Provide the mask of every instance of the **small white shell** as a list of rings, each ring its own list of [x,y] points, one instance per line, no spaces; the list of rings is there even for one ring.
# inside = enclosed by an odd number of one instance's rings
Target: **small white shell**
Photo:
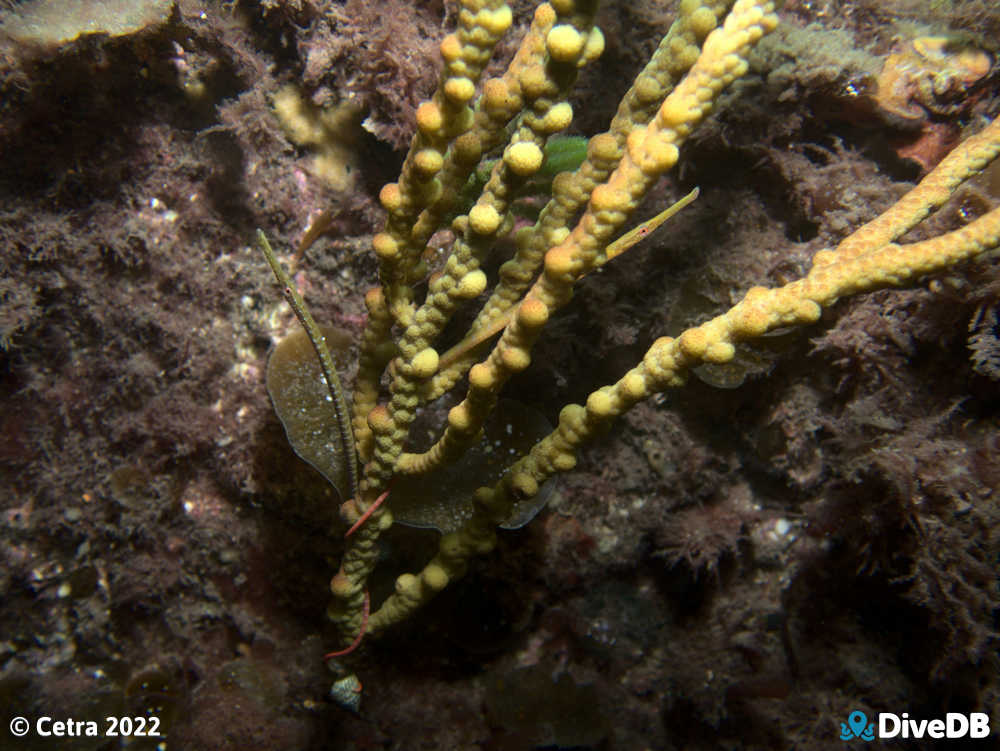
[[[334,682],[330,690],[330,696],[332,700],[340,706],[351,711],[356,714],[359,712],[361,700],[362,685],[356,674],[351,674]]]

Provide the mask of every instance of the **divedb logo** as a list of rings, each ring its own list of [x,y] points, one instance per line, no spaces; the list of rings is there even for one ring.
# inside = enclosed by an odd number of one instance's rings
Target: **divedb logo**
[[[964,738],[979,739],[987,738],[990,734],[989,717],[986,713],[947,713],[943,719],[911,719],[906,711],[899,715],[887,712],[878,713],[877,722],[870,722],[865,713],[859,710],[854,710],[848,715],[847,722],[841,722],[840,739],[846,741],[857,739],[868,741],[879,739],[939,739],[943,738],[952,739]]]

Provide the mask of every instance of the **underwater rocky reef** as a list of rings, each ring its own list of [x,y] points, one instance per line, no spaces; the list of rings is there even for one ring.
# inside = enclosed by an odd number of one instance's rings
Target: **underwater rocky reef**
[[[453,0],[260,0],[256,2],[29,0],[0,8],[0,685],[3,749],[592,749],[839,748],[852,711],[907,713],[915,719],[983,711],[1000,725],[1000,260],[994,250],[909,286],[840,299],[809,326],[783,329],[741,345],[734,361],[697,367],[686,385],[643,401],[580,450],[575,468],[554,478],[533,520],[498,531],[496,545],[412,617],[368,639],[345,659],[364,685],[356,712],[333,702],[324,654],[345,645],[325,612],[345,544],[338,492],[293,450],[266,391],[268,353],[299,326],[254,239],[258,227],[269,237],[317,321],[346,331],[343,380],[353,382],[369,290],[380,282],[372,239],[385,222],[378,192],[397,177],[417,125],[417,109],[438,83],[441,44],[461,12]],[[887,210],[954,148],[1000,115],[1000,10],[991,2],[789,0],[776,10],[780,24],[748,53],[749,68],[681,147],[679,166],[653,186],[630,220],[631,229],[697,188],[698,198],[633,247],[582,280],[504,392],[516,411],[555,426],[562,407],[623,376],[661,335],[675,336],[731,308],[753,286],[777,287],[805,275],[814,255]],[[597,12],[604,54],[578,72],[569,136],[590,136],[607,128],[619,100],[677,16],[679,2],[607,2]],[[420,569],[436,552],[446,509],[431,523],[392,526],[380,537],[369,596],[383,602],[401,573]],[[967,226],[1000,206],[1000,164],[994,162],[903,238],[910,244]],[[535,3],[518,0],[485,76],[500,76],[527,30]],[[107,736],[107,717],[157,718],[159,736]],[[38,736],[40,717],[98,723],[100,735]],[[492,280],[514,244],[501,242],[483,269]],[[535,183],[522,208],[528,216],[551,186]],[[31,719],[28,736],[7,734],[14,716]]]

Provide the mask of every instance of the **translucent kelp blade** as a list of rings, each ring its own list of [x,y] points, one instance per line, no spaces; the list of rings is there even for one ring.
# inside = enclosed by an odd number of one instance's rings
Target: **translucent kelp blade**
[[[437,529],[443,533],[455,531],[471,518],[473,511],[473,495],[478,488],[495,484],[515,461],[528,452],[538,440],[551,432],[552,426],[538,410],[513,400],[500,400],[496,409],[487,420],[480,442],[456,462],[426,476],[396,476],[388,502],[395,521],[408,526]],[[512,513],[499,527],[515,529],[525,525],[546,505],[554,488],[554,480],[548,480],[534,497],[517,503]],[[426,412],[417,418],[411,433],[419,445],[413,450],[423,450],[433,442],[434,435],[426,431],[426,426],[434,422]]]
[[[351,496],[348,461],[355,460],[344,456],[336,410],[314,348],[304,330],[297,329],[276,346],[268,361],[266,383],[275,411],[285,429],[288,440],[297,455],[317,469],[337,490],[344,501]],[[351,342],[351,336],[343,330],[328,326],[319,327],[337,367],[343,371]]]

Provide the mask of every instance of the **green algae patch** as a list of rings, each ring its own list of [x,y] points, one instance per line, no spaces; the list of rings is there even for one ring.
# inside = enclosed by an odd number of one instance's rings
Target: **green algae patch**
[[[349,464],[355,458],[345,456],[340,436],[336,409],[314,348],[305,330],[297,329],[276,346],[268,361],[266,378],[267,386],[276,414],[284,427],[290,444],[297,455],[315,468],[335,487],[343,501],[351,496]],[[346,332],[335,327],[319,325],[337,368],[344,369],[351,343],[351,336]]]
[[[502,399],[486,422],[480,440],[462,458],[427,475],[399,476],[394,481],[389,501],[395,521],[406,526],[434,529],[446,533],[458,531],[473,516],[475,491],[481,487],[492,487],[519,458],[529,452],[533,445],[552,430],[551,423],[537,410],[516,400]],[[516,529],[525,525],[545,507],[554,489],[554,482],[550,480],[542,484],[536,496],[515,503],[512,512],[499,527],[506,529]],[[424,449],[432,443],[435,436],[429,432],[422,433],[427,420],[418,416],[412,434],[420,440],[420,449]]]

